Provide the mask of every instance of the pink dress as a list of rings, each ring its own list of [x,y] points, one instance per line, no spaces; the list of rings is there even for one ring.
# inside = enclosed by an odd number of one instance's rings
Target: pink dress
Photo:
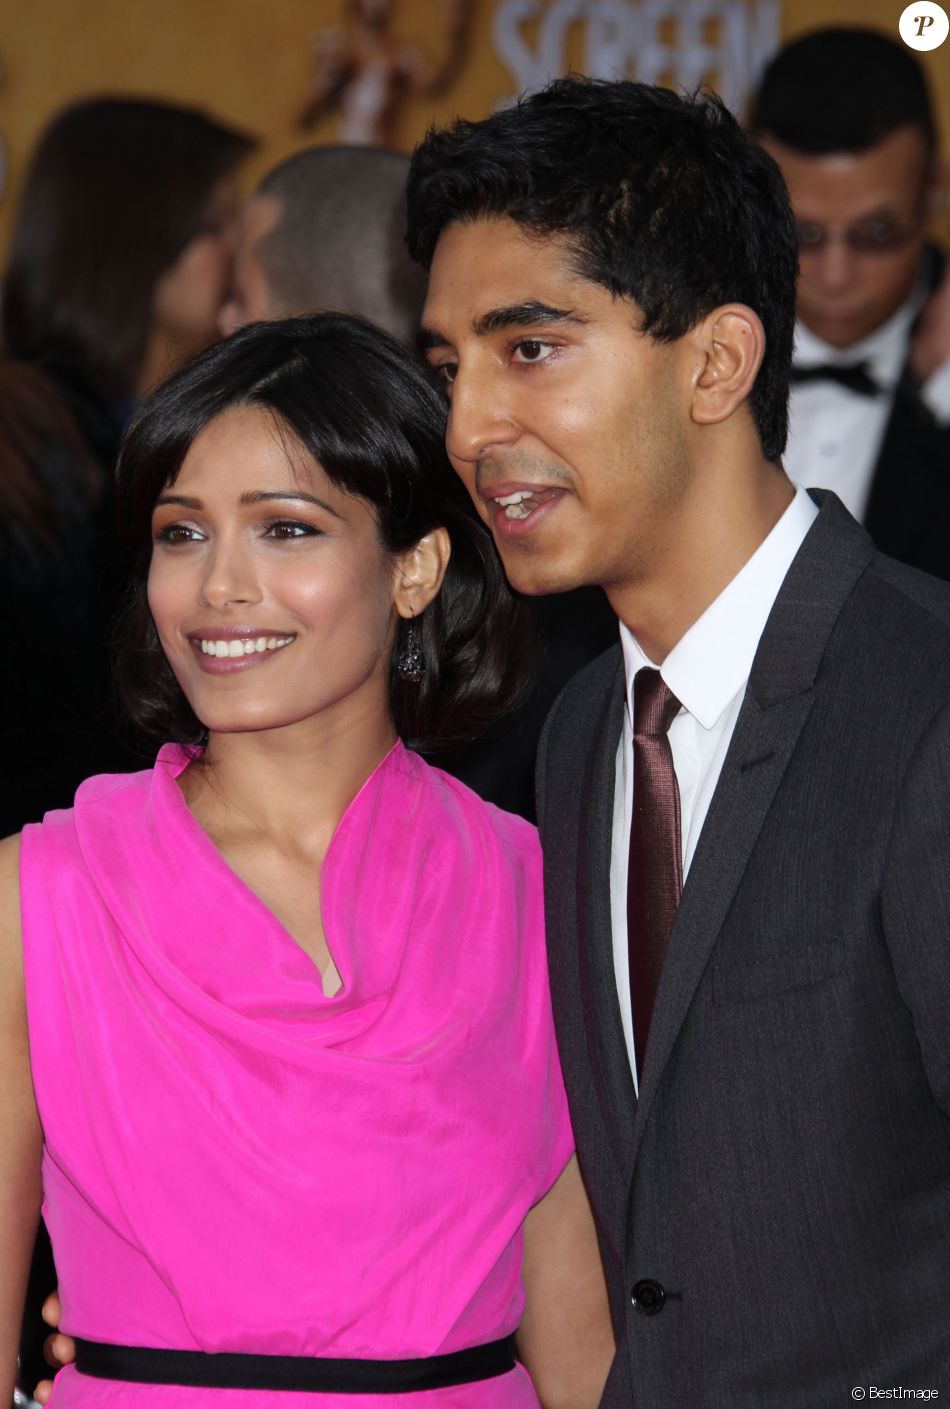
[[[73,810],[52,813],[22,834],[22,902],[28,1015],[35,1090],[45,1135],[44,1212],[54,1244],[66,1331],[94,1340],[175,1349],[379,1359],[426,1357],[492,1341],[513,1331],[522,1315],[522,1221],[569,1161],[572,1139],[553,1034],[545,964],[539,849],[533,827],[495,809],[397,744],[371,776],[340,821],[323,866],[321,902],[325,931],[343,986],[327,998],[311,959],[225,862],[188,810],[175,778],[188,763],[184,750],[168,745],[150,773],[92,778],[79,789]],[[57,1375],[54,1406],[295,1406],[316,1398],[302,1393],[114,1384],[67,1368]],[[521,1366],[506,1375],[469,1385],[400,1395],[320,1395],[327,1408],[521,1409],[538,1403]]]

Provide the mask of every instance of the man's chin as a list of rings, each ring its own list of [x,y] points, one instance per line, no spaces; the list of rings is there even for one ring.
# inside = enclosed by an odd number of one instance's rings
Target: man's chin
[[[542,562],[511,551],[510,545],[505,544],[506,552],[498,545],[500,558],[510,585],[520,594],[531,597],[559,594],[590,584],[590,580],[577,570],[561,563]]]

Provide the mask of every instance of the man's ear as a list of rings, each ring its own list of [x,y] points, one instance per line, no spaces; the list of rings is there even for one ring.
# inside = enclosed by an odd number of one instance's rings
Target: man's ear
[[[759,317],[744,304],[729,304],[717,308],[687,334],[693,359],[694,377],[691,417],[696,425],[713,425],[725,421],[749,397],[763,358],[765,349],[765,333]]]
[[[393,603],[399,615],[406,619],[420,615],[436,596],[440,588],[449,562],[451,547],[448,531],[440,526],[424,536],[411,548],[396,556],[394,566]]]

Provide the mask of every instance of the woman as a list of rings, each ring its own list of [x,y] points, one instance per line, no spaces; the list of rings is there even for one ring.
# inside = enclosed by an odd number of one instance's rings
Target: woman
[[[38,365],[64,389],[83,424],[92,448],[110,476],[119,436],[137,398],[216,337],[216,316],[226,297],[230,275],[230,237],[239,199],[235,171],[254,145],[246,135],[190,108],[142,99],[103,97],[82,100],[61,111],[44,131],[32,157],[16,215],[4,285],[2,340],[5,353]]]
[[[544,1404],[595,1405],[605,1376],[611,1341],[594,1233],[577,1172],[555,1051],[546,984],[538,850],[533,830],[425,764],[404,745],[465,736],[517,693],[518,614],[490,544],[443,457],[441,404],[420,370],[393,340],[349,318],[329,316],[250,327],[202,356],[157,392],[133,426],[120,461],[119,503],[140,564],[118,651],[126,702],[140,725],[169,739],[151,773],[89,780],[74,805],[0,847],[4,1129],[13,1132],[0,1157],[0,1258],[19,1271],[0,1305],[9,1393],[22,1282],[38,1201],[41,1146],[46,1217],[56,1250],[66,1331],[92,1342],[57,1380],[55,1406],[101,1404],[109,1392],[96,1375],[124,1379],[123,1404],[194,1404],[197,1383],[220,1405],[316,1388],[328,1405],[417,1393],[429,1404],[507,1409],[537,1404],[529,1379],[504,1345],[513,1330]]]

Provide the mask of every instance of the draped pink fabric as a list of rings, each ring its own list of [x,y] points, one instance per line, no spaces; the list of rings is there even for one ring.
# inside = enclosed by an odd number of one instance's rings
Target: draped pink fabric
[[[321,904],[326,936],[343,984],[338,994],[326,998],[312,960],[224,861],[187,809],[176,779],[188,756],[169,745],[151,772],[88,780],[71,810],[54,813],[22,835],[22,888],[27,999],[34,1080],[45,1136],[45,1214],[53,1238],[67,1331],[94,1339],[144,1346],[375,1358],[423,1357],[486,1342],[513,1331],[522,1311],[520,1224],[571,1156],[572,1140],[554,1041],[545,966],[539,847],[532,827],[495,809],[397,744],[372,775],[340,821],[323,866]],[[314,1398],[300,1394],[111,1385],[64,1369],[57,1377],[54,1405],[292,1405]],[[324,1405],[517,1409],[537,1402],[522,1368],[474,1386],[401,1396],[321,1396]]]

